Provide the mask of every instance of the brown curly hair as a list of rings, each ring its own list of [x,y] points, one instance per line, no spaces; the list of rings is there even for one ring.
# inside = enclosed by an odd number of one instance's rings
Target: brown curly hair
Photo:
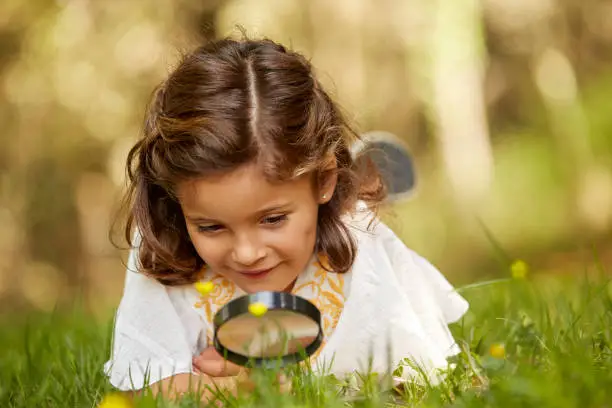
[[[337,185],[331,200],[319,208],[316,250],[328,258],[330,269],[341,274],[352,267],[356,252],[355,243],[341,217],[355,207],[358,200],[364,201],[374,213],[385,197],[386,189],[375,166],[366,160],[353,161],[349,146],[360,137],[348,124],[339,109],[314,76],[312,66],[303,56],[267,39],[258,40],[225,38],[202,45],[183,57],[178,65],[156,89],[146,112],[142,137],[130,150],[127,160],[129,187],[125,198],[128,210],[124,234],[129,245],[133,246],[134,226],[141,235],[139,250],[139,270],[166,285],[188,284],[196,281],[204,263],[190,241],[175,190],[178,182],[231,171],[246,164],[256,162],[269,180],[286,181],[303,174],[312,174],[314,183],[321,181],[330,158],[336,158]]]

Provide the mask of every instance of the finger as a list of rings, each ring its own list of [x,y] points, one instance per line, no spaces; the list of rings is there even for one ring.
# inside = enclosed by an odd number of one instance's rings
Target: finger
[[[292,384],[291,382],[287,382],[279,385],[279,392],[283,394],[287,394],[291,392],[292,390]]]
[[[219,355],[214,347],[211,346],[204,349],[200,354],[200,356],[207,358],[213,358]]]
[[[193,364],[200,372],[213,377],[227,377],[227,375],[224,375],[225,371],[225,365],[222,360],[214,359],[208,359],[199,356],[193,359]]]
[[[201,374],[199,375],[203,374],[195,364],[192,364],[192,371],[196,374]]]
[[[199,371],[213,377],[231,377],[239,374],[243,368],[228,361],[224,360],[219,356],[211,358],[207,358],[198,356],[193,359],[193,365],[197,367]]]
[[[210,365],[207,361],[213,361],[218,360],[218,355],[213,347],[209,347],[204,349],[200,354],[192,358],[192,363],[197,369],[201,371],[205,371]]]
[[[219,353],[216,349],[212,348],[206,350],[210,353],[207,356],[209,355],[211,358],[220,360],[225,362],[227,366],[233,369],[240,370],[241,366],[235,364],[224,358],[224,356]]]
[[[279,386],[279,391],[282,393],[287,393],[291,392],[292,388],[292,381],[283,373],[279,373],[277,378]]]
[[[242,367],[224,359],[222,355],[217,352],[215,348],[209,347],[203,351],[200,355],[195,358],[195,362],[199,367],[203,371],[210,375],[223,376],[236,376],[242,369]],[[208,370],[211,370],[209,374]]]

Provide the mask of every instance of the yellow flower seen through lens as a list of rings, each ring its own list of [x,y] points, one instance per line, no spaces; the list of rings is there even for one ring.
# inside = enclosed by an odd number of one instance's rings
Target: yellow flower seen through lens
[[[99,408],[132,408],[133,406],[130,399],[124,395],[117,393],[113,393],[105,396],[98,407]]]
[[[268,310],[267,306],[264,304],[259,302],[255,302],[257,303],[250,304],[248,308],[250,313],[254,316],[259,317],[260,317],[266,314]]]
[[[527,276],[529,268],[528,267],[527,263],[521,260],[517,260],[512,263],[511,268],[511,273],[513,278],[516,279],[523,279]]]
[[[501,359],[505,358],[505,346],[502,344],[494,344],[490,346],[489,353],[492,357],[496,358]]]
[[[213,291],[214,289],[214,284],[211,282],[196,282],[194,285],[197,291],[202,295],[207,295]]]

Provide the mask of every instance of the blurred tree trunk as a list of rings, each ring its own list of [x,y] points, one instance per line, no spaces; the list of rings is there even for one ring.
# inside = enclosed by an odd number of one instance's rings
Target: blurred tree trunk
[[[84,261],[83,238],[80,232],[79,219],[74,199],[76,182],[79,176],[79,171],[71,171],[75,166],[67,166],[66,160],[70,158],[51,150],[48,156],[32,160],[27,167],[24,181],[25,185],[25,203],[23,217],[23,226],[26,238],[25,249],[30,261],[51,265],[64,274],[64,287],[57,297],[60,305],[65,301],[81,297],[81,290],[87,286],[86,265]]]
[[[551,133],[555,139],[559,155],[559,161],[565,173],[570,189],[570,196],[573,200],[573,213],[577,214],[577,232],[588,233],[605,231],[612,219],[612,171],[601,163],[592,142],[593,138],[580,93],[578,68],[581,62],[579,55],[586,53],[571,47],[577,43],[569,41],[571,31],[576,29],[574,17],[565,13],[560,13],[549,18],[540,28],[539,37],[543,39],[540,46],[534,49],[533,58],[533,78],[546,111]]]
[[[481,1],[475,0],[459,0],[451,1],[439,0],[434,11],[434,20],[435,28],[432,32],[432,105],[444,164],[449,178],[453,186],[460,205],[474,205],[483,198],[487,192],[493,177],[493,159],[484,98],[484,89],[483,39]]]

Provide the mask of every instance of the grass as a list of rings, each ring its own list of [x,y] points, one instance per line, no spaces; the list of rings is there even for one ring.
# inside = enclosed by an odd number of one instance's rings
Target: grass
[[[344,386],[330,378],[318,377],[303,371],[291,373],[294,392],[289,395],[279,395],[272,384],[273,372],[258,372],[253,376],[258,385],[255,393],[226,401],[228,406],[345,407],[419,406],[426,407],[452,406],[459,407],[544,407],[612,407],[612,291],[608,280],[601,275],[597,278],[575,277],[565,280],[550,277],[519,279],[468,288],[463,293],[471,303],[471,310],[465,318],[451,328],[464,352],[452,361],[453,365],[443,383],[436,387],[416,383],[391,392],[381,390],[372,376],[363,376],[360,385]],[[100,370],[109,353],[110,322],[94,322],[91,317],[76,313],[4,317],[0,334],[0,407],[96,407],[102,397],[112,391]],[[137,402],[136,407],[197,407],[193,399],[186,398],[180,402],[156,401],[149,397]],[[352,396],[348,398],[345,391],[351,388]]]

